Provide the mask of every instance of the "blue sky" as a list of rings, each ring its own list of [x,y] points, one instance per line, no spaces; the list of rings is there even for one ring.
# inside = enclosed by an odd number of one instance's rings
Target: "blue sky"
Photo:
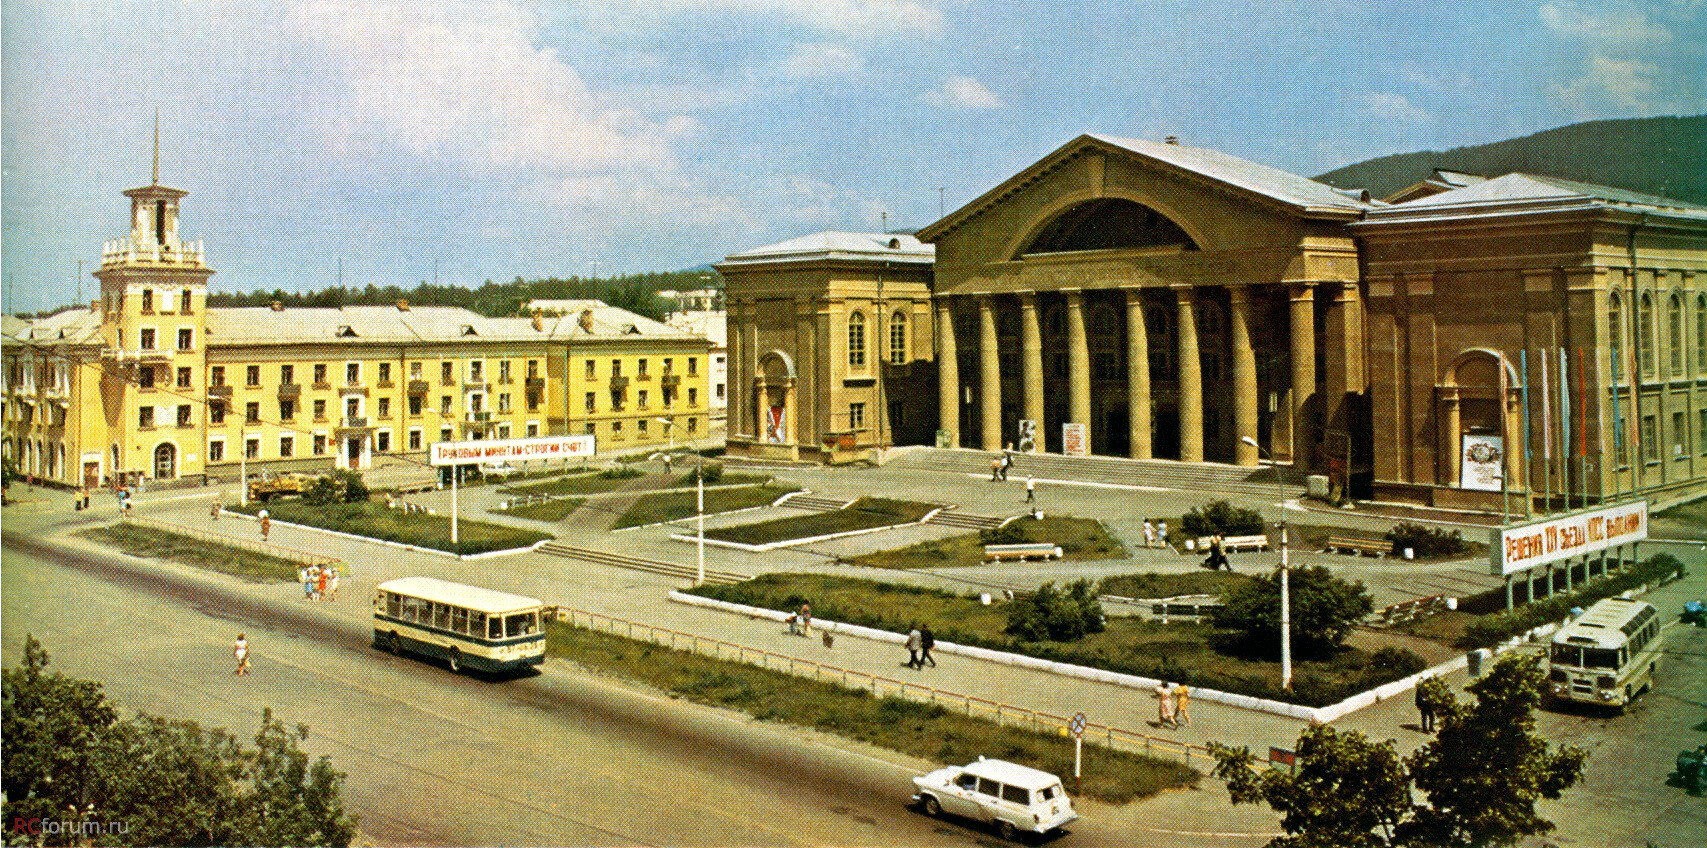
[[[184,236],[205,240],[217,290],[304,289],[333,284],[341,259],[346,284],[413,284],[434,274],[446,282],[675,269],[815,230],[922,226],[1084,131],[1158,139],[1167,135],[1307,175],[1382,154],[1485,143],[1589,119],[1707,112],[1707,3],[1702,0],[1415,3],[936,0],[464,0],[8,0],[3,6],[4,271],[9,312],[73,301],[77,260],[97,264],[101,242],[126,231],[125,189],[148,182],[152,111],[163,117],[162,182],[185,189]]]

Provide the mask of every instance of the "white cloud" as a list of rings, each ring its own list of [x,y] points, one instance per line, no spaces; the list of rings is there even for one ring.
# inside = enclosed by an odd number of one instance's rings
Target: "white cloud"
[[[1591,56],[1588,73],[1576,80],[1553,86],[1553,93],[1581,119],[1618,116],[1648,116],[1689,111],[1665,94],[1657,78],[1661,71],[1656,65],[1639,60],[1610,58],[1602,55]]]
[[[798,79],[857,76],[865,70],[864,58],[846,47],[834,44],[815,43],[798,46],[781,64],[781,70],[786,76]]]
[[[1434,123],[1438,119],[1433,113],[1417,105],[1404,95],[1387,92],[1371,92],[1362,98],[1367,111],[1380,118],[1414,124]]]
[[[922,99],[930,105],[968,109],[990,109],[999,108],[1005,105],[1002,99],[976,79],[968,76],[956,75],[946,79],[940,88],[929,91],[922,95]]]
[[[1625,5],[1599,5],[1593,8],[1586,8],[1573,2],[1544,3],[1538,11],[1542,23],[1557,35],[1605,44],[1615,44],[1631,46],[1661,44],[1672,40],[1672,32],[1664,26],[1651,21],[1643,10]]]
[[[670,128],[654,125],[634,112],[606,105],[588,86],[580,74],[552,51],[535,46],[539,22],[517,3],[500,0],[454,3],[395,0],[307,0],[294,6],[289,19],[303,38],[320,49],[341,72],[348,91],[337,129],[348,137],[332,141],[346,143],[354,136],[369,136],[393,143],[419,156],[454,161],[474,171],[501,170],[583,171],[619,164],[669,169],[675,163],[669,144]]]
[[[608,15],[614,14],[620,19],[675,17],[708,13],[726,13],[755,16],[817,31],[859,37],[896,34],[935,34],[942,31],[945,23],[940,0],[582,0],[583,7],[597,7]]]

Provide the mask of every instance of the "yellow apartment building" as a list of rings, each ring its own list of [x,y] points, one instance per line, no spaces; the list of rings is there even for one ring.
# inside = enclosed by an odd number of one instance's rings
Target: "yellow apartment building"
[[[5,317],[1,451],[21,472],[68,485],[109,485],[122,481],[235,479],[241,468],[371,468],[380,457],[423,457],[431,442],[588,433],[603,453],[703,438],[709,420],[708,340],[595,300],[575,301],[558,313],[493,319],[460,308],[396,305],[331,308],[207,308],[209,268],[199,242],[185,242],[178,235],[178,205],[187,192],[156,183],[129,191],[132,228],[128,236],[106,243],[100,268],[101,299],[36,320]]]

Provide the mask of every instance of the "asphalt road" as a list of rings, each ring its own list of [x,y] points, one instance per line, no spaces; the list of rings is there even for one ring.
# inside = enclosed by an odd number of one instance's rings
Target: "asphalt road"
[[[347,795],[367,837],[381,844],[444,845],[955,845],[991,841],[976,830],[927,819],[905,809],[911,770],[879,759],[817,743],[807,735],[611,685],[561,667],[526,679],[492,682],[450,674],[436,666],[374,652],[364,629],[283,605],[283,610],[175,577],[64,554],[10,537],[4,552],[4,647],[7,665],[16,663],[26,632],[41,638],[60,671],[101,681],[122,707],[188,718],[252,735],[264,706],[271,706],[285,722],[310,725],[309,750],[329,754],[349,776]],[[233,677],[229,644],[239,630],[247,633],[255,653],[253,676]],[[1073,833],[1058,844],[1083,841]]]

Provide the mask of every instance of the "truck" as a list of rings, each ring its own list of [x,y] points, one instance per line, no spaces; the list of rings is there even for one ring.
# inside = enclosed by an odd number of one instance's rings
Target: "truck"
[[[258,477],[248,482],[248,498],[265,502],[281,496],[301,496],[321,475],[298,472],[287,472],[275,474],[270,472],[262,472]]]

